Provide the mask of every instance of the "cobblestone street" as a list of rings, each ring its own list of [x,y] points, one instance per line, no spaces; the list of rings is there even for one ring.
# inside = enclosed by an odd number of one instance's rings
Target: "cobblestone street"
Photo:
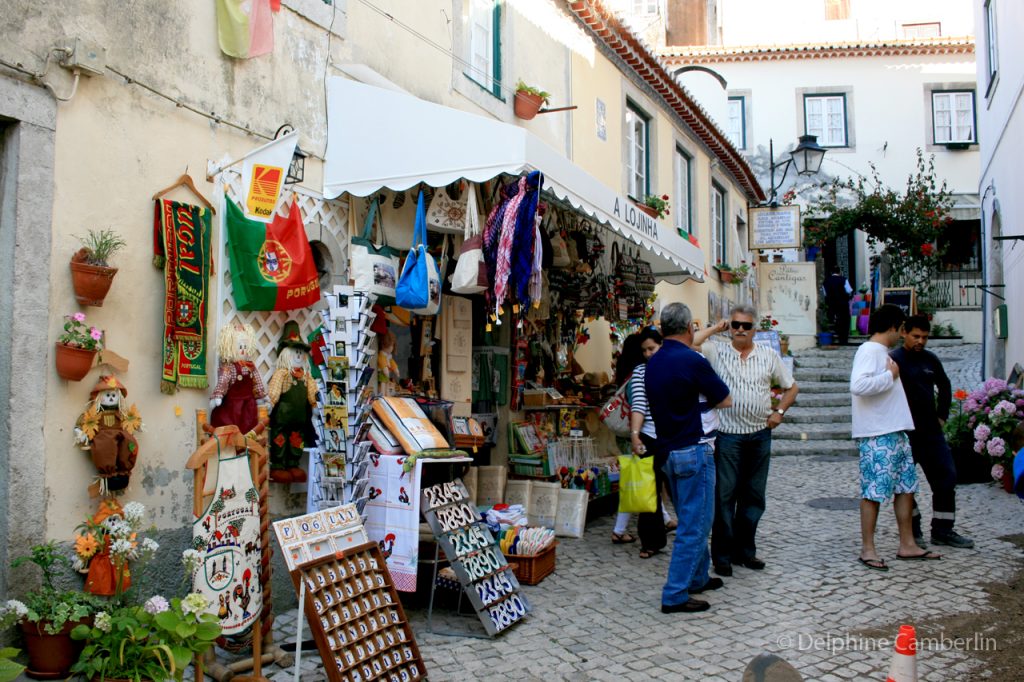
[[[694,615],[664,615],[659,612],[660,592],[669,560],[668,550],[650,560],[639,559],[636,545],[613,545],[609,540],[613,518],[607,515],[590,523],[583,539],[560,539],[556,572],[538,586],[522,588],[532,607],[531,617],[494,641],[428,633],[425,610],[409,610],[431,680],[502,679],[568,680],[673,679],[739,680],[747,663],[760,652],[776,653],[792,663],[807,680],[884,679],[890,662],[892,641],[901,623],[916,624],[959,613],[991,610],[983,584],[1005,582],[1022,568],[1020,549],[998,537],[1021,531],[1024,506],[993,483],[961,486],[958,493],[958,530],[976,539],[975,550],[944,548],[942,561],[919,563],[894,561],[898,541],[892,508],[884,509],[879,521],[877,546],[892,568],[887,574],[870,571],[859,564],[858,468],[855,457],[809,455],[774,457],[768,487],[768,508],[760,526],[758,553],[768,564],[760,573],[739,567],[724,589],[703,595],[713,605],[710,611]],[[964,647],[941,641],[918,653],[920,679],[976,679],[986,676],[984,664],[967,648],[1006,646],[999,631],[984,631]],[[974,386],[977,382],[976,347],[965,346],[961,362],[947,362],[954,388]],[[483,633],[474,619],[441,616],[433,625]],[[324,679],[317,653],[304,653],[302,680]],[[276,620],[281,642],[294,637],[294,611]],[[930,493],[922,475],[920,501],[926,521],[930,516]],[[271,668],[267,675],[276,680],[291,679],[292,672]]]

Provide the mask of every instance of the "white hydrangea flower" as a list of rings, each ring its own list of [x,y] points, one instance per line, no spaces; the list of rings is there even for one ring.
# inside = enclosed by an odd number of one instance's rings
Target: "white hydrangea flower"
[[[166,598],[160,595],[155,595],[145,602],[144,608],[146,612],[154,615],[169,610],[170,606]]]
[[[197,618],[203,612],[209,607],[210,603],[205,596],[197,592],[193,592],[186,596],[181,603],[182,612],[187,615],[190,614],[195,614]]]
[[[95,627],[103,632],[108,633],[112,630],[112,620],[110,614],[106,612],[100,612],[95,616],[94,623]]]
[[[142,540],[142,547],[144,551],[155,553],[159,548],[159,543],[152,539],[148,537]]]
[[[16,614],[19,619],[23,618],[28,615],[28,610],[25,604],[17,600],[11,600],[7,601],[3,608],[7,612]]]
[[[202,563],[202,556],[196,549],[187,549],[182,554],[182,562],[189,573],[195,571]]]
[[[133,559],[135,553],[132,546],[132,543],[126,539],[118,539],[111,543],[111,547],[110,551],[111,555],[124,558]]]
[[[145,515],[145,506],[138,502],[133,501],[126,504],[123,509],[123,515],[125,520],[132,528],[136,530],[140,527]]]

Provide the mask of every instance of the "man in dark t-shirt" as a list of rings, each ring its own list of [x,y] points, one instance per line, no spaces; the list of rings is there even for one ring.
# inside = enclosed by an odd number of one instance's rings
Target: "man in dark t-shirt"
[[[646,395],[657,433],[658,450],[669,454],[663,468],[668,479],[670,491],[679,521],[666,583],[662,591],[662,613],[707,611],[709,602],[692,598],[692,594],[723,587],[722,579],[709,577],[710,559],[708,541],[714,510],[715,467],[712,447],[701,441],[703,434],[699,397],[702,393],[712,407],[726,407],[732,404],[728,389],[704,357],[689,348],[693,337],[692,316],[688,307],[680,303],[671,303],[661,313],[661,327],[665,340],[661,349],[648,360],[645,379]]]
[[[961,548],[972,548],[974,541],[957,533],[953,528],[955,521],[955,490],[957,475],[951,452],[943,433],[942,427],[948,418],[952,399],[950,382],[938,357],[925,349],[930,333],[930,323],[924,315],[914,315],[905,321],[903,345],[890,352],[890,356],[897,364],[914,424],[914,430],[908,433],[914,461],[921,465],[933,493],[932,502],[931,543]],[[915,501],[912,519],[915,541],[924,548],[924,543],[920,511]]]
[[[837,342],[842,345],[846,344],[848,339],[850,326],[850,314],[849,303],[852,293],[852,289],[848,281],[842,274],[839,266],[834,266],[829,276],[825,278],[822,287],[824,293],[830,321],[834,328],[837,335]]]

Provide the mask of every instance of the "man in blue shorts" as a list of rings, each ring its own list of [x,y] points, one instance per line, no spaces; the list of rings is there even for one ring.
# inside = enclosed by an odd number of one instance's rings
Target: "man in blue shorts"
[[[905,316],[901,309],[892,305],[883,305],[871,314],[869,321],[870,340],[861,345],[854,358],[850,382],[852,398],[852,434],[859,448],[861,496],[860,508],[862,547],[859,562],[872,570],[887,571],[888,567],[878,554],[873,541],[880,504],[895,496],[894,507],[898,526],[900,543],[896,558],[903,560],[941,559],[940,555],[920,549],[914,541],[911,518],[914,492],[919,488],[907,432],[914,430],[914,423],[899,375],[899,367],[888,354],[889,349],[897,344]]]
[[[661,328],[665,343],[648,361],[645,377],[645,388],[651,416],[655,423],[658,450],[669,454],[663,470],[667,476],[673,503],[679,520],[667,580],[662,593],[662,613],[696,612],[707,610],[710,605],[706,601],[695,599],[689,595],[723,587],[722,579],[709,577],[710,556],[708,542],[714,510],[715,488],[715,465],[712,446],[701,442],[703,435],[699,397],[702,393],[711,407],[727,407],[732,404],[728,389],[705,358],[688,347],[693,341],[692,316],[688,307],[680,303],[671,303],[661,312]]]

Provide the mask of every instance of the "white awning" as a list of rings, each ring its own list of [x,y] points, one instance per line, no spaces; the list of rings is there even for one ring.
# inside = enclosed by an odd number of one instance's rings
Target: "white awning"
[[[363,197],[383,188],[403,191],[421,182],[439,188],[461,178],[476,182],[487,181],[501,174],[517,174],[539,169],[544,175],[544,190],[670,262],[694,278],[703,280],[704,260],[700,248],[672,228],[647,216],[627,199],[606,186],[523,128],[433,103],[398,92],[383,89],[334,76],[328,82],[328,143],[324,173],[324,197],[330,199],[345,193]]]

